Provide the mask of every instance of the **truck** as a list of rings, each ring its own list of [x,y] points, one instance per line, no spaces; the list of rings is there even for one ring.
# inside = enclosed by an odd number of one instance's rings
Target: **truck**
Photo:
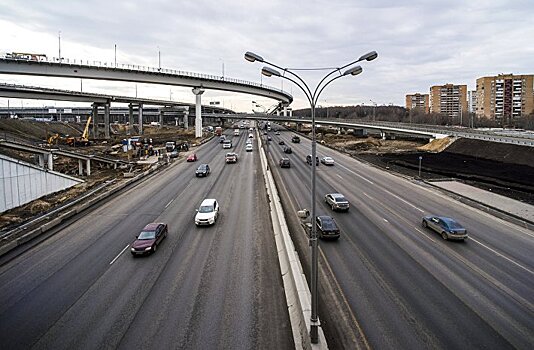
[[[222,134],[222,127],[216,127],[215,129],[215,133],[217,136],[221,136]]]

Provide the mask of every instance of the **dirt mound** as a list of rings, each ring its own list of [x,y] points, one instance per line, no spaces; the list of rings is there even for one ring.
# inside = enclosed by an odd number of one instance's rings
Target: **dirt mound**
[[[42,142],[52,135],[57,134],[64,137],[69,136],[80,136],[84,126],[80,124],[74,123],[59,122],[53,121],[49,122],[30,120],[8,119],[0,119],[0,129],[7,139],[21,139],[32,142]]]
[[[519,164],[529,166],[534,166],[534,147],[516,145],[470,139],[459,139],[447,148],[445,152],[456,154],[469,156],[478,159],[476,158],[491,160],[509,164]]]
[[[455,140],[455,138],[449,137],[444,137],[446,138],[439,139],[435,139],[428,143],[428,144],[418,147],[417,149],[421,151],[436,152],[440,152],[444,150],[452,144]]]

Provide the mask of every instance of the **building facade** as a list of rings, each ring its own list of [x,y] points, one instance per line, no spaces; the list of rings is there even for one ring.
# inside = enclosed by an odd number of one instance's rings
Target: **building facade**
[[[406,109],[409,110],[414,109],[418,109],[422,111],[424,111],[424,113],[429,113],[429,95],[427,94],[423,94],[418,93],[414,94],[410,94],[406,95]]]
[[[430,89],[430,112],[443,114],[452,119],[461,119],[463,115],[467,115],[468,108],[467,107],[467,85],[462,85],[447,84],[443,85],[432,86]]]
[[[500,120],[504,123],[509,123],[518,118],[534,113],[534,75],[523,75],[501,74],[496,76],[478,78],[476,81],[476,97],[477,101],[476,108],[476,113],[477,117],[483,117],[496,120]]]
[[[476,90],[471,90],[469,91],[468,92],[468,111],[471,113],[475,113],[476,111]]]

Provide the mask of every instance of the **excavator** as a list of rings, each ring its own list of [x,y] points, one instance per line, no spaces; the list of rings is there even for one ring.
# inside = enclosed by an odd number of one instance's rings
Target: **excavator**
[[[72,146],[89,146],[90,142],[88,138],[89,134],[89,128],[92,118],[93,117],[89,116],[86,125],[82,134],[81,137],[68,137],[66,140],[67,145]]]

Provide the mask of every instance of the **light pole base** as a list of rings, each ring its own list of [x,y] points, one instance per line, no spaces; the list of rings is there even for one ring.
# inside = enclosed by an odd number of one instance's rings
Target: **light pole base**
[[[319,340],[318,329],[318,325],[314,324],[312,324],[310,328],[310,340],[312,344],[318,344]]]

